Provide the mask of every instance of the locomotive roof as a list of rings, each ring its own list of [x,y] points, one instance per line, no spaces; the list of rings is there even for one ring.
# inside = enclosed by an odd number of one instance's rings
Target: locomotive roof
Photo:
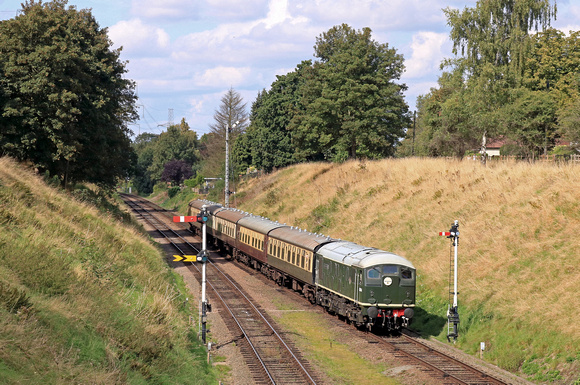
[[[243,226],[250,229],[263,234],[268,234],[272,230],[281,227],[287,227],[287,226],[271,220],[266,218],[250,215],[242,218],[238,220],[238,225]]]
[[[307,249],[314,252],[316,248],[322,244],[330,242],[334,239],[327,236],[307,232],[307,231],[292,227],[286,227],[288,226],[274,229],[270,232],[269,236]]]
[[[412,263],[405,258],[396,254],[370,247],[363,246],[347,241],[330,242],[322,246],[317,253],[324,257],[344,264],[362,268],[366,268],[377,265],[385,265],[390,264],[406,266],[415,269]]]
[[[216,217],[225,219],[226,220],[235,223],[237,223],[240,219],[250,215],[249,213],[245,212],[235,209],[230,209],[224,208],[224,209],[217,212],[215,214]]]

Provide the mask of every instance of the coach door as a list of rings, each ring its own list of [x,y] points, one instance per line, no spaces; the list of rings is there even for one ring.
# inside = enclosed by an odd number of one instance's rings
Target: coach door
[[[355,270],[355,289],[354,298],[356,302],[360,302],[359,300],[359,296],[363,289],[362,290],[363,284],[363,275],[362,270]]]

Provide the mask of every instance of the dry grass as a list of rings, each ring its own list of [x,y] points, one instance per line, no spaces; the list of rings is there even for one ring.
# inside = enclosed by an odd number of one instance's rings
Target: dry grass
[[[438,231],[447,231],[456,218],[460,224],[460,305],[507,317],[523,324],[541,325],[540,329],[555,333],[561,333],[580,343],[580,326],[575,313],[579,309],[580,255],[580,166],[569,165],[511,163],[493,164],[483,167],[477,162],[410,158],[367,162],[349,162],[342,164],[300,164],[250,182],[243,186],[245,197],[238,207],[286,223],[296,225],[335,237],[396,252],[410,259],[419,271],[422,285],[447,298],[450,248],[448,240],[438,236]]]

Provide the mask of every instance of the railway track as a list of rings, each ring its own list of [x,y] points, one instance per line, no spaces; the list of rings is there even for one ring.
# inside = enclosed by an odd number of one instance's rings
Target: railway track
[[[417,338],[402,334],[395,338],[389,338],[377,336],[373,336],[374,339],[394,350],[395,355],[407,357],[412,360],[417,361],[428,370],[441,377],[446,384],[494,385],[507,384],[506,382],[490,375],[473,366],[463,362],[445,353],[434,349]]]
[[[436,383],[453,384],[485,385],[510,384],[513,382],[495,377],[491,374],[457,359],[422,342],[420,338],[414,337],[404,334],[389,337],[381,336],[364,331],[360,331],[359,336],[372,345],[377,354],[392,354],[408,363],[421,367],[438,381]],[[337,319],[329,314],[329,318],[334,320],[347,332],[354,330],[352,326]],[[237,265],[249,274],[255,274],[255,270],[243,264]],[[305,300],[302,295],[291,290],[283,290],[289,294]],[[272,282],[258,273],[258,276],[266,282]]]
[[[256,306],[251,304],[251,298],[214,264],[210,263],[207,269],[217,269],[207,274],[213,278],[218,276],[222,278],[208,282],[229,314],[222,317],[231,330],[240,330],[239,340],[244,358],[248,366],[255,375],[255,383],[305,384],[317,382],[309,373],[311,368],[303,364],[288,366],[289,362],[295,361],[300,362],[300,358],[295,355],[293,346],[288,342],[271,342],[277,340],[282,340],[280,332],[276,331],[274,324],[269,317]],[[512,383],[459,360],[426,344],[419,339],[402,334],[396,337],[386,337],[362,332],[357,335],[372,345],[377,354],[392,354],[406,362],[423,368],[437,383],[450,384],[471,384],[475,385],[492,384],[508,384]],[[237,265],[249,273],[255,274],[254,270],[242,264]],[[279,378],[265,372],[281,373]],[[337,322],[351,331],[352,326]],[[195,264],[188,267],[197,274]],[[151,211],[147,213],[140,213],[146,220]],[[174,245],[184,244],[184,241],[175,241]],[[182,254],[198,252],[181,250]],[[288,294],[299,295],[291,290],[287,290]],[[254,356],[268,357],[263,359],[255,359]],[[152,210],[165,211],[161,207]],[[167,230],[159,231],[166,234]]]
[[[233,335],[238,334],[238,341],[243,357],[253,376],[255,384],[317,384],[316,378],[308,364],[301,358],[292,344],[285,340],[272,321],[259,307],[254,304],[250,296],[239,287],[235,283],[217,264],[210,261],[207,265],[208,289],[221,303],[221,307],[227,314],[222,317]],[[151,225],[164,237],[183,255],[196,255],[200,249],[186,240],[184,232],[188,234],[187,230],[174,230],[167,224],[168,220],[161,212],[166,210],[157,207],[152,207],[150,202],[131,195],[122,195],[123,199],[136,215]],[[188,265],[189,270],[201,281],[201,272],[197,265]]]

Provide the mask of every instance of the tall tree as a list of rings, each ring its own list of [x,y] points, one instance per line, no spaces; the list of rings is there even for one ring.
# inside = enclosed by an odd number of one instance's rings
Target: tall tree
[[[139,135],[132,144],[134,150],[137,155],[137,160],[131,176],[133,183],[136,188],[138,193],[144,195],[151,194],[156,181],[151,176],[150,172],[148,171],[149,167],[153,164],[154,150],[155,143],[159,136],[158,134],[145,133]]]
[[[30,161],[40,170],[61,176],[63,180],[85,180],[109,187],[114,185],[118,177],[125,176],[130,167],[132,156],[127,123],[136,117],[134,83],[124,78],[125,64],[119,60],[120,50],[113,50],[106,29],[101,29],[89,10],[78,10],[74,7],[66,7],[67,0],[56,0],[45,3],[30,0],[22,4],[23,12],[15,18],[0,22],[0,90],[0,122],[0,150],[2,154]]]
[[[221,104],[214,114],[214,121],[210,126],[210,133],[206,135],[206,138],[202,138],[203,149],[202,150],[202,155],[204,159],[203,175],[214,177],[225,175],[225,162],[226,130],[230,130],[228,134],[230,150],[240,134],[244,132],[248,122],[248,115],[246,110],[246,106],[241,95],[231,87],[221,99]]]
[[[305,80],[304,74],[310,67],[312,62],[308,60],[299,64],[296,70],[285,75],[279,75],[272,84],[269,90],[260,92],[252,106],[250,117],[251,122],[244,135],[240,137],[235,149],[236,155],[245,167],[252,166],[269,172],[274,168],[283,167],[296,162],[295,155],[296,150],[292,141],[292,132],[288,129],[291,121],[298,110],[301,96],[301,87]]]
[[[445,11],[451,31],[450,36],[454,44],[454,53],[458,56],[453,60],[447,60],[445,64],[454,79],[461,79],[461,87],[455,87],[451,93],[432,90],[423,106],[441,105],[438,111],[440,119],[432,119],[433,124],[442,121],[461,123],[464,142],[463,148],[457,147],[454,154],[460,157],[465,149],[481,147],[481,152],[485,154],[487,138],[503,135],[514,137],[525,137],[522,132],[510,134],[507,130],[518,130],[524,127],[512,120],[515,112],[506,106],[521,97],[530,102],[530,95],[519,92],[511,92],[522,85],[529,55],[533,48],[533,36],[529,33],[534,29],[546,28],[556,13],[556,5],[552,6],[549,0],[479,0],[475,8],[466,8],[462,11],[448,8]],[[427,131],[432,131],[434,137],[446,137],[445,125],[431,125]],[[429,116],[427,112],[421,112],[421,116]],[[521,116],[532,117],[532,113]],[[445,151],[443,146],[438,149]]]
[[[392,155],[398,142],[404,135],[404,130],[410,122],[408,108],[402,96],[407,87],[398,83],[403,70],[403,57],[387,44],[381,44],[371,39],[371,29],[367,28],[357,31],[345,24],[334,27],[317,38],[315,47],[315,54],[320,60],[315,62],[310,72],[306,74],[306,80],[303,90],[304,98],[302,102],[305,109],[295,116],[291,125],[296,146],[303,151],[298,153],[302,158],[311,159],[322,153],[326,159],[339,160],[360,157],[375,158]]]
[[[534,30],[542,30],[548,28],[557,11],[556,5],[551,5],[551,0],[479,0],[474,8],[465,8],[461,13],[458,9],[446,8],[444,11],[447,17],[448,24],[451,28],[450,37],[454,44],[453,53],[458,54],[459,50],[465,59],[471,72],[476,75],[483,64],[492,64],[496,66],[505,66],[513,76],[520,80],[524,66],[524,62],[531,45],[529,33]]]

